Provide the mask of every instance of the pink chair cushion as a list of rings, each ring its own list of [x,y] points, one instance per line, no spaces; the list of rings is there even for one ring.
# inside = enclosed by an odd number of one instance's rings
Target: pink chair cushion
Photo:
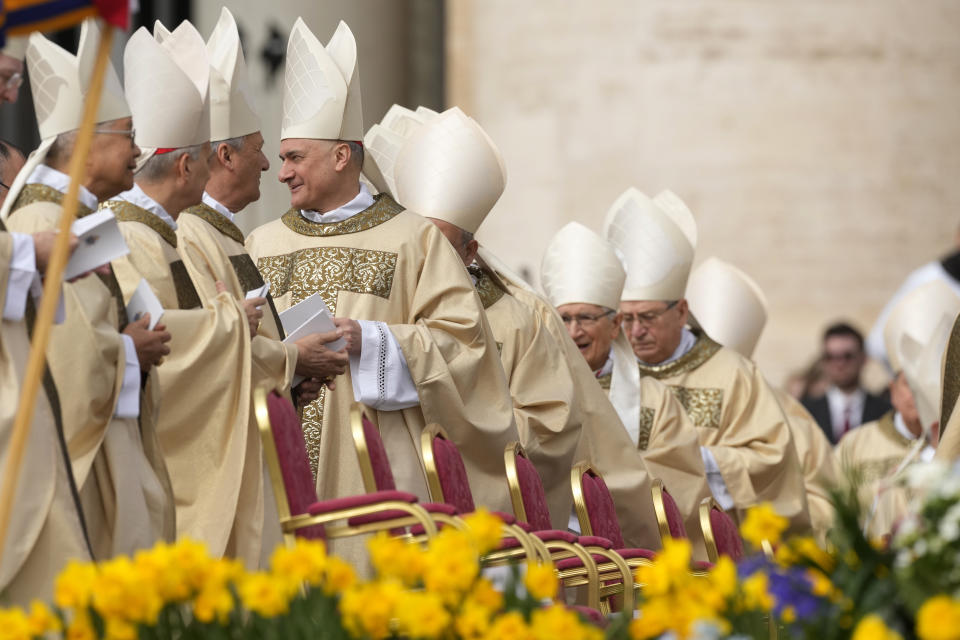
[[[543,541],[547,542],[552,541],[561,541],[569,543],[573,543],[577,542],[577,536],[567,531],[559,530],[543,530],[531,532]]]
[[[715,508],[710,510],[710,521],[719,554],[730,556],[735,562],[743,557],[744,553],[743,544],[736,525],[732,518],[724,512]]]
[[[520,456],[515,457],[520,490],[527,521],[537,530],[550,529],[552,525],[549,511],[541,478],[535,467],[527,458]]]
[[[396,489],[396,485],[385,447],[378,428],[363,413],[362,420],[364,435],[376,485],[378,491],[392,490]]]
[[[613,543],[609,539],[597,536],[579,536],[578,543],[583,546],[599,547],[605,549],[610,549],[613,547]]]
[[[309,506],[308,510],[311,515],[315,515],[364,506],[373,505],[388,501],[400,501],[410,503],[417,503],[417,497],[411,493],[399,491],[383,491],[372,493],[341,497],[323,501],[319,501]]]
[[[593,534],[610,539],[617,548],[625,546],[612,497],[602,477],[592,475],[584,472],[582,479],[584,498]]]
[[[683,520],[683,516],[677,504],[665,488],[662,493],[665,510],[669,529],[671,537],[676,538],[688,538]]]
[[[568,608],[576,613],[586,622],[601,628],[606,628],[608,624],[608,620],[602,615],[600,611],[581,605],[569,605]]]
[[[617,553],[626,560],[640,558],[650,559],[651,560],[655,558],[656,552],[647,549],[639,548],[627,548],[625,549],[616,549]]]
[[[433,453],[436,467],[444,497],[444,501],[454,506],[461,513],[470,513],[474,511],[475,507],[464,463],[455,444],[443,438],[435,437],[433,441]]]
[[[276,447],[287,500],[292,516],[307,513],[309,508],[318,501],[315,484],[309,464],[306,446],[299,417],[292,404],[272,391],[267,398],[267,408],[274,442]],[[317,539],[325,539],[324,525],[314,525],[294,532],[299,537]]]

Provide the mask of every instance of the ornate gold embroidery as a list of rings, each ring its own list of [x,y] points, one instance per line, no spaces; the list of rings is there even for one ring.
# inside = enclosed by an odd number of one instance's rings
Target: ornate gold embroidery
[[[260,273],[249,254],[245,253],[241,253],[229,257],[229,259],[241,286],[244,291],[250,291],[254,289],[258,289],[264,285],[264,281]],[[285,334],[283,330],[279,315],[275,306],[272,295],[268,291],[267,298],[267,302],[276,323],[281,339],[285,339]]]
[[[879,418],[877,426],[879,431],[885,436],[891,440],[905,447],[911,445],[914,441],[905,436],[897,430],[894,421],[895,411],[891,410]]]
[[[201,302],[197,291],[182,260],[177,260],[169,264],[176,291],[179,309],[185,310],[197,308],[201,306]]]
[[[180,215],[186,214],[195,215],[209,224],[219,231],[219,232],[241,244],[244,244],[244,236],[242,232],[235,224],[220,213],[204,203],[202,203],[183,210]]]
[[[149,227],[157,233],[173,248],[177,248],[177,237],[175,231],[165,222],[150,212],[126,201],[118,200],[110,200],[100,205],[100,209],[107,208],[112,210],[119,221],[134,222],[139,222]]]
[[[665,365],[648,365],[637,362],[642,375],[652,376],[656,379],[664,379],[692,371],[698,368],[720,350],[721,346],[700,330],[692,330],[698,339],[689,352],[675,361]]]
[[[64,194],[58,190],[47,185],[39,183],[31,183],[23,186],[15,202],[11,209],[11,213],[30,204],[37,202],[51,202],[59,205],[63,205]],[[77,217],[83,217],[92,213],[92,209],[80,202],[77,203]]]
[[[960,394],[960,322],[955,322],[951,331],[945,356],[943,382],[943,389],[940,416],[941,440],[943,436],[942,430],[946,428]]]
[[[291,304],[295,304],[315,293],[320,293],[331,313],[336,314],[338,292],[343,291],[375,295],[386,299],[390,297],[396,268],[397,254],[389,252],[343,247],[316,247],[296,251],[282,256],[273,256],[259,259],[258,264],[263,279],[271,283],[271,290],[278,296],[291,292],[292,296]],[[319,398],[304,408],[301,420],[311,466],[315,476],[317,472],[325,394],[322,390]]]
[[[719,428],[721,423],[721,413],[723,401],[723,388],[693,388],[671,385],[670,387],[696,427]]]
[[[640,407],[638,441],[638,449],[643,450],[647,449],[656,413],[655,409],[647,407]]]
[[[612,373],[599,376],[596,378],[601,387],[605,390],[609,391],[611,386],[612,378]]]
[[[298,209],[291,209],[282,216],[282,222],[292,230],[302,235],[315,236],[333,236],[354,233],[369,229],[388,221],[405,209],[395,202],[389,195],[379,194],[374,197],[374,204],[365,210],[343,221],[332,223],[315,223],[303,217]]]
[[[860,483],[869,483],[877,481],[885,477],[893,471],[902,460],[902,456],[894,456],[876,460],[870,460],[862,462],[854,466],[855,472],[859,477]]]
[[[479,296],[484,309],[488,308],[501,299],[506,292],[484,271],[478,278],[475,287]]]
[[[109,271],[109,275],[97,274],[110,293],[116,303],[118,315],[118,327],[121,332],[129,322],[125,304],[121,288],[116,278],[112,265],[107,264]]]

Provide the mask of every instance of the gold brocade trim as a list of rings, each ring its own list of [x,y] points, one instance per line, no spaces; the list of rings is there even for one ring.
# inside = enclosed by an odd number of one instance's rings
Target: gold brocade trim
[[[502,298],[506,291],[498,286],[485,270],[477,279],[475,287],[480,298],[483,308],[487,309]]]
[[[201,306],[201,301],[197,291],[182,260],[177,260],[170,263],[170,269],[178,300],[178,306],[181,310],[185,310],[197,308]]]
[[[882,479],[888,475],[899,465],[903,458],[902,456],[893,456],[877,460],[870,460],[861,462],[855,466],[861,483],[871,483]]]
[[[241,286],[244,291],[249,291],[263,287],[264,281],[260,273],[249,254],[245,253],[241,253],[228,257]],[[276,323],[280,336],[281,341],[286,337],[272,296],[269,291],[266,296],[268,305]]]
[[[342,291],[375,295],[382,298],[390,299],[398,255],[390,252],[344,247],[315,247],[300,250],[285,255],[260,258],[257,263],[263,279],[270,282],[272,292],[278,296],[291,292],[291,306],[316,293],[320,294],[332,314],[336,314],[338,293]],[[304,408],[300,415],[312,471],[316,475],[319,462],[321,432],[326,391],[322,389],[319,397]]]
[[[608,374],[602,375],[596,378],[602,389],[609,391],[611,387],[612,379],[612,373]]]
[[[656,379],[664,379],[690,372],[698,368],[719,351],[721,346],[700,330],[693,329],[693,332],[697,339],[690,351],[675,361],[665,365],[649,365],[638,362],[639,369],[642,375],[650,376]]]
[[[38,202],[49,202],[60,205],[63,205],[64,194],[58,190],[42,183],[30,183],[23,186],[10,211],[12,213],[17,210],[30,204]],[[90,214],[93,210],[82,203],[78,201],[76,217],[80,218]]]
[[[118,221],[133,222],[138,222],[149,227],[164,239],[173,248],[177,248],[177,237],[175,231],[168,224],[152,213],[138,206],[124,200],[110,200],[100,205],[100,209],[108,208],[113,211]]]
[[[317,223],[304,218],[298,209],[290,209],[281,218],[286,226],[297,233],[310,236],[334,236],[360,232],[377,226],[388,221],[405,209],[386,194],[377,194],[374,198],[374,204],[363,211],[343,221],[328,223]]]
[[[719,429],[721,425],[721,413],[723,401],[723,388],[692,388],[673,385],[669,386],[695,426],[708,428]]]
[[[108,264],[109,274],[105,275],[97,273],[97,275],[109,291],[117,306],[119,331],[123,331],[129,322],[129,320],[124,302],[123,294],[113,269],[112,264]]]
[[[895,411],[891,410],[879,418],[877,422],[878,430],[887,437],[896,442],[906,447],[910,446],[915,441],[906,437],[896,429],[894,421]]]
[[[950,334],[944,359],[943,389],[940,414],[940,439],[943,439],[943,431],[947,426],[960,394],[960,322],[955,322]]]
[[[656,413],[655,409],[647,407],[641,407],[640,410],[639,420],[638,447],[639,450],[646,450],[648,446],[650,437],[654,422]]]
[[[182,211],[181,215],[186,214],[195,215],[217,229],[220,233],[243,245],[245,239],[242,231],[230,220],[219,212],[204,203],[192,206]]]

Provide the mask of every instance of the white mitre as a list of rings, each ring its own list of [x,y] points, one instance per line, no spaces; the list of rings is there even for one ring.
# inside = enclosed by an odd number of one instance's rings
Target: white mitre
[[[81,126],[85,99],[89,88],[93,66],[101,35],[99,23],[91,18],[82,23],[80,40],[76,57],[36,32],[31,34],[26,52],[26,65],[28,69],[35,113],[42,143],[32,152],[11,186],[0,214],[4,220],[27,179],[38,165],[43,163],[51,146],[58,135],[76,130]],[[104,85],[96,116],[96,122],[101,123],[129,117],[132,112],[124,97],[124,90],[112,65],[108,62],[104,80]]]
[[[902,371],[904,363],[904,356],[902,344],[902,335],[909,335],[912,340],[921,345],[929,342],[944,316],[955,317],[960,311],[960,297],[946,284],[941,280],[934,280],[915,289],[903,297],[891,311],[884,329],[884,340],[891,366],[895,372]]]
[[[688,281],[685,294],[691,313],[708,336],[722,345],[735,350],[747,358],[751,358],[766,323],[768,306],[763,292],[752,278],[736,267],[715,257],[710,257],[693,270]]]
[[[177,149],[198,145],[210,140],[210,121],[207,100],[207,82],[204,77],[209,78],[209,66],[206,62],[205,44],[192,27],[186,28],[184,22],[178,29],[166,36],[162,45],[142,26],[130,38],[124,51],[124,70],[127,99],[133,112],[136,129],[136,141],[142,152],[138,165],[138,169],[160,149]],[[186,62],[189,56],[194,56],[194,67],[189,74],[178,63],[170,50],[178,51],[177,57]]]
[[[9,36],[8,34],[4,47],[0,49],[0,53],[22,61],[25,59],[26,52],[29,42],[28,36]]]
[[[696,225],[691,213],[676,196],[669,192],[662,193],[652,200],[637,189],[630,187],[613,203],[606,216],[604,224],[604,235],[611,244],[622,253],[626,261],[627,277],[621,299],[625,301],[670,301],[683,299],[694,256],[696,241]]]
[[[245,136],[261,130],[261,124],[249,86],[246,67],[237,25],[233,14],[224,6],[218,21],[206,44],[210,65],[210,90],[211,140],[218,141]]]
[[[435,112],[428,116],[421,115],[416,111],[411,110],[398,104],[394,104],[388,110],[380,122],[381,125],[406,139],[423,124],[439,115]]]
[[[389,194],[392,198],[396,199],[394,175],[394,165],[405,140],[403,136],[378,123],[373,125],[364,137],[363,143],[364,149],[364,159],[363,174],[374,186],[378,192]]]
[[[454,106],[423,125],[409,136],[399,153],[394,168],[396,196],[399,203],[423,216],[443,220],[474,234],[503,192],[506,184],[506,172],[500,152],[480,126]]]
[[[554,307],[569,304],[592,304],[614,310],[618,308],[626,276],[620,256],[610,243],[580,223],[570,222],[558,231],[547,246],[541,264],[541,283],[547,297]]]
[[[349,27],[342,20],[325,48],[302,20],[298,17],[289,36],[284,84],[281,139],[295,138],[358,141],[363,140],[364,134],[356,41]]]

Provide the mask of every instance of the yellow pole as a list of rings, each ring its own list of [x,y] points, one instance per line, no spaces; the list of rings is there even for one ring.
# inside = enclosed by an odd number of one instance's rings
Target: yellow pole
[[[85,164],[91,143],[113,36],[114,26],[107,24],[100,41],[89,90],[86,96],[83,117],[69,166],[70,184],[63,203],[63,211],[53,251],[46,269],[43,295],[35,321],[30,352],[13,428],[0,495],[0,551],[4,548],[18,479],[26,443],[33,417],[36,398],[41,383],[45,365],[45,353],[60,295],[64,270],[68,260],[70,231],[77,210],[79,187],[85,177]]]

